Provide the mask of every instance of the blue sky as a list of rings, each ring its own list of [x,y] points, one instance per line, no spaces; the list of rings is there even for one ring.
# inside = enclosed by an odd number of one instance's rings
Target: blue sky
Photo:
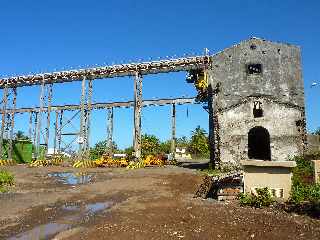
[[[0,0],[0,75],[2,76],[41,72],[115,63],[162,58],[169,56],[200,53],[207,48],[213,53],[252,36],[296,44],[302,46],[303,75],[305,82],[307,128],[311,131],[320,126],[320,114],[319,101],[320,87],[310,88],[311,82],[320,81],[319,59],[320,47],[320,2],[316,0],[302,1],[290,0],[260,0],[240,1],[232,0],[216,1],[212,0],[156,1],[110,0],[106,1],[62,0],[46,1]],[[143,98],[190,96],[196,95],[194,89],[184,81],[185,73],[149,76],[144,79]],[[128,100],[133,98],[133,80],[129,78],[120,78],[94,82],[94,101],[105,101]],[[170,138],[170,106],[164,107],[143,109],[143,132],[158,135],[162,140]],[[177,136],[188,135],[198,124],[207,129],[207,114],[199,104],[195,106],[179,106],[177,110]],[[132,142],[132,109],[116,109],[115,114],[114,138],[120,147],[128,147]],[[80,82],[54,86],[54,104],[79,103],[80,95]],[[104,139],[106,134],[106,113],[102,111],[93,112],[91,143]],[[18,107],[38,105],[39,87],[18,89]],[[27,115],[18,115],[16,129],[26,130]]]

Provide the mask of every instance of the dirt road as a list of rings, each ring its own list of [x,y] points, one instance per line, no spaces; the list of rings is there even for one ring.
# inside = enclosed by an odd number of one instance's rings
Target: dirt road
[[[0,239],[66,239],[70,240],[89,239],[225,239],[320,239],[320,221],[306,216],[300,216],[279,211],[270,208],[264,209],[241,208],[236,202],[219,202],[212,200],[193,199],[193,195],[201,181],[202,177],[194,170],[178,167],[152,168],[134,170],[116,169],[89,169],[81,173],[77,169],[57,167],[37,168],[30,168],[22,166],[6,167],[15,174],[16,184],[10,193],[0,194]]]

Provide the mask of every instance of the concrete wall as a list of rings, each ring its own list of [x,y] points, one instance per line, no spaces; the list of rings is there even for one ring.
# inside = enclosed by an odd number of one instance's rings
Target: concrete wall
[[[314,179],[316,183],[320,183],[320,160],[313,160],[312,163],[313,161],[314,173]]]
[[[301,69],[301,60],[299,47],[287,44],[277,43],[254,38],[240,43],[217,54],[212,57],[212,65],[209,71],[209,85],[215,93],[213,97],[214,121],[214,136],[216,160],[224,162],[237,162],[248,159],[248,133],[251,128],[258,126],[266,128],[269,132],[271,139],[271,161],[285,161],[290,156],[303,153],[306,141],[305,128],[304,101],[304,90]],[[253,118],[253,109],[254,101],[261,101],[264,114],[261,118]],[[262,72],[258,74],[249,74],[247,70],[247,64],[261,64]]]
[[[254,161],[241,161],[244,168],[244,188],[245,192],[250,193],[255,193],[255,188],[262,188],[267,187],[271,190],[275,191],[275,195],[280,192],[284,193],[282,197],[283,200],[288,200],[290,196],[291,187],[292,183],[291,179],[292,177],[292,169],[296,166],[295,162],[291,161],[285,162],[280,162],[273,164],[276,162]]]

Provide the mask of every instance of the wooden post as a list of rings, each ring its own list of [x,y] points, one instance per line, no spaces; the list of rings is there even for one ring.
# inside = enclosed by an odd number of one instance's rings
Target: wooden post
[[[107,141],[108,153],[111,157],[113,153],[113,108],[109,108],[108,110],[107,108]]]
[[[3,104],[2,109],[2,121],[1,125],[0,140],[0,158],[3,158],[3,138],[5,129],[6,117],[6,112],[8,96],[8,88],[6,83],[3,93],[3,97],[2,104]]]
[[[135,76],[134,83],[134,147],[135,157],[137,160],[141,158],[141,119],[142,99],[142,75],[138,72],[137,71]]]
[[[13,88],[13,97],[12,104],[13,106],[11,116],[10,136],[9,140],[9,144],[8,159],[12,160],[13,152],[13,140],[14,134],[15,114],[16,105],[17,93],[17,89],[15,88]]]
[[[172,132],[171,145],[171,149],[172,159],[175,159],[176,143],[176,106],[174,102],[172,105],[172,117],[171,115]]]

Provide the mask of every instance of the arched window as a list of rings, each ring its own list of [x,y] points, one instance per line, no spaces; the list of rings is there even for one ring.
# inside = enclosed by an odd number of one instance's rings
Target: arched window
[[[270,136],[268,130],[262,127],[258,126],[251,129],[248,134],[248,155],[249,159],[270,160],[271,160],[270,138]]]

